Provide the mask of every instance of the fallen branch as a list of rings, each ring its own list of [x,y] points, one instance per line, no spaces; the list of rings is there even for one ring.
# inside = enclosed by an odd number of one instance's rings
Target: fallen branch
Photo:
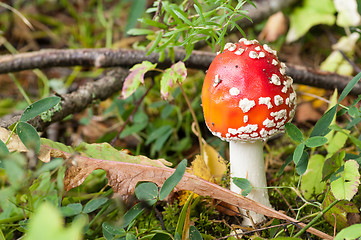
[[[108,98],[114,94],[122,89],[124,79],[128,74],[128,70],[121,68],[117,68],[107,73],[104,77],[103,77],[96,81],[88,83],[78,88],[78,90],[71,93],[62,95],[61,105],[62,109],[54,114],[51,119],[51,121],[45,122],[39,117],[36,117],[28,122],[33,126],[39,131],[43,131],[46,127],[55,122],[58,122],[64,119],[66,116],[83,111],[85,109],[96,100],[104,100]],[[21,114],[13,116],[0,119],[0,126],[7,128],[15,122],[19,120]]]
[[[14,55],[7,55],[0,57],[0,74],[38,68],[42,69],[52,67],[65,67],[80,66],[104,68],[115,67],[124,67],[128,68],[136,64],[146,60],[155,63],[159,63],[158,68],[167,68],[172,64],[171,60],[167,59],[163,62],[158,62],[159,54],[155,53],[148,55],[143,51],[126,49],[121,49],[115,50],[101,48],[103,49],[76,49],[56,50],[52,49],[26,53],[22,53]],[[322,71],[313,70],[300,66],[288,64],[287,73],[293,78],[295,83],[318,87],[332,90],[337,89],[341,92],[352,78],[349,77]],[[194,69],[207,70],[210,64],[216,55],[212,53],[201,51],[193,51],[192,55],[185,62],[186,66]],[[182,61],[185,57],[185,51],[175,51],[175,61]],[[361,85],[357,84],[350,93],[356,95],[361,94]]]

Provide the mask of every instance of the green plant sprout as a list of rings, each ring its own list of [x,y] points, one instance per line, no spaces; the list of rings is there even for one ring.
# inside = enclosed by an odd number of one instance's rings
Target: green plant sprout
[[[16,122],[6,142],[6,145],[9,141],[15,130],[16,130],[18,136],[25,146],[29,149],[33,149],[37,154],[40,150],[40,144],[41,146],[40,137],[35,128],[26,122],[45,112],[49,111],[49,109],[54,108],[58,111],[61,109],[60,102],[61,98],[53,96],[53,97],[44,98],[38,101],[31,104],[25,109],[20,118],[18,122]]]
[[[246,3],[253,4],[251,0],[242,0],[238,1],[226,0],[212,1],[214,0],[194,1],[184,1],[179,5],[175,4],[170,1],[161,1],[159,0],[154,2],[153,7],[148,9],[147,13],[153,15],[152,19],[148,18],[140,18],[139,20],[144,26],[152,28],[156,30],[152,30],[145,28],[140,28],[132,29],[127,32],[130,35],[147,35],[147,38],[151,41],[147,53],[157,52],[161,53],[160,58],[163,61],[166,55],[166,50],[168,50],[168,56],[174,59],[174,48],[181,46],[185,48],[186,54],[185,60],[190,56],[194,48],[195,44],[201,41],[205,41],[215,52],[216,45],[221,45],[221,49],[223,49],[225,42],[224,38],[228,30],[236,28],[244,37],[245,34],[241,27],[236,22],[243,18],[247,18],[252,21],[246,14],[246,12],[242,10],[242,6]]]

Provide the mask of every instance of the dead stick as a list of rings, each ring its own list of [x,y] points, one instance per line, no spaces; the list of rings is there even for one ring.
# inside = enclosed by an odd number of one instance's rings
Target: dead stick
[[[158,62],[159,54],[155,53],[148,55],[143,51],[126,49],[120,49],[116,50],[101,48],[103,49],[70,49],[58,50],[52,49],[26,53],[22,53],[13,55],[7,55],[0,57],[0,73],[6,73],[32,69],[38,68],[63,67],[81,66],[106,68],[111,67],[130,67],[143,61],[149,61],[154,63],[158,63],[158,68],[167,68],[172,64],[171,60],[167,59],[163,62]],[[332,90],[337,89],[341,92],[352,78],[340,75],[321,71],[314,70],[297,65],[287,64],[287,74],[293,78],[296,83]],[[188,68],[207,70],[210,64],[216,55],[212,53],[201,51],[194,51],[185,63]],[[182,61],[185,57],[185,51],[175,51],[175,61]],[[350,93],[356,95],[361,94],[361,85],[357,84]]]

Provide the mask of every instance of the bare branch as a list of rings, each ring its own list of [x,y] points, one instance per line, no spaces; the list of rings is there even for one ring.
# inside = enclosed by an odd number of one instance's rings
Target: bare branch
[[[124,49],[112,50],[113,49],[73,49],[57,50],[51,49],[13,55],[7,55],[0,57],[0,73],[5,73],[25,70],[30,69],[55,67],[90,66],[105,68],[110,67],[124,67],[128,68],[136,64],[146,60],[155,63],[159,63],[158,67],[163,68],[169,67],[172,63],[170,59],[167,59],[163,62],[158,62],[159,54],[155,53],[148,55],[143,51]],[[288,64],[287,73],[293,78],[295,83],[318,87],[333,90],[336,88],[341,92],[352,78],[327,72],[313,70],[300,66]],[[206,71],[216,55],[212,53],[201,51],[194,51],[185,63],[187,67]],[[175,60],[180,61],[184,59],[185,55],[185,51],[175,51]],[[361,85],[357,84],[350,93],[356,95],[361,94]]]
[[[46,127],[55,122],[59,122],[69,115],[83,111],[85,109],[96,100],[104,100],[111,96],[122,89],[123,83],[129,71],[120,67],[109,72],[103,77],[96,81],[88,83],[78,88],[78,90],[71,93],[62,95],[61,105],[62,109],[54,114],[49,122],[44,122],[39,116],[29,121],[29,123],[33,126],[39,131],[43,131]],[[0,119],[0,127],[8,127],[18,120],[21,114],[19,112],[17,116],[4,117]]]

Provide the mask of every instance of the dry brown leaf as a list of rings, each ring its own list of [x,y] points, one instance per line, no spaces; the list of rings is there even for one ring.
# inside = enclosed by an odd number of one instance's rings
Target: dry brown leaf
[[[268,42],[272,42],[276,40],[280,36],[285,34],[287,30],[287,21],[284,15],[281,11],[280,11],[270,16],[265,26],[262,31],[259,35],[259,40],[264,40]]]
[[[7,144],[7,146],[10,152],[16,151],[21,152],[26,152],[28,151],[24,144],[23,144],[18,136],[14,133]],[[0,127],[0,139],[5,143],[6,143],[11,133],[12,132],[8,130]]]
[[[69,165],[64,177],[64,186],[67,191],[82,184],[88,175],[96,169],[102,169],[106,172],[108,180],[108,185],[112,187],[114,192],[123,195],[134,194],[134,189],[137,183],[143,181],[152,181],[160,187],[164,182],[168,178],[172,175],[175,169],[164,167],[156,167],[148,165],[143,165],[125,162],[119,162],[102,160],[80,156],[73,156],[72,161],[69,161]],[[276,218],[294,222],[298,221],[280,212],[262,205],[256,202],[196,176],[186,172],[182,179],[176,187],[174,191],[191,191],[199,195],[206,196],[223,201],[232,205],[248,210],[254,211],[272,218]],[[332,237],[320,231],[310,227],[307,231],[324,239],[332,239]],[[304,223],[298,223],[300,226],[305,227]],[[64,153],[68,158],[71,154]]]
[[[48,147],[49,146],[45,146],[42,144],[40,148],[40,150],[38,154],[38,159],[41,161],[46,163],[50,161],[52,157],[53,158],[66,158],[66,157],[63,152],[57,149]]]

